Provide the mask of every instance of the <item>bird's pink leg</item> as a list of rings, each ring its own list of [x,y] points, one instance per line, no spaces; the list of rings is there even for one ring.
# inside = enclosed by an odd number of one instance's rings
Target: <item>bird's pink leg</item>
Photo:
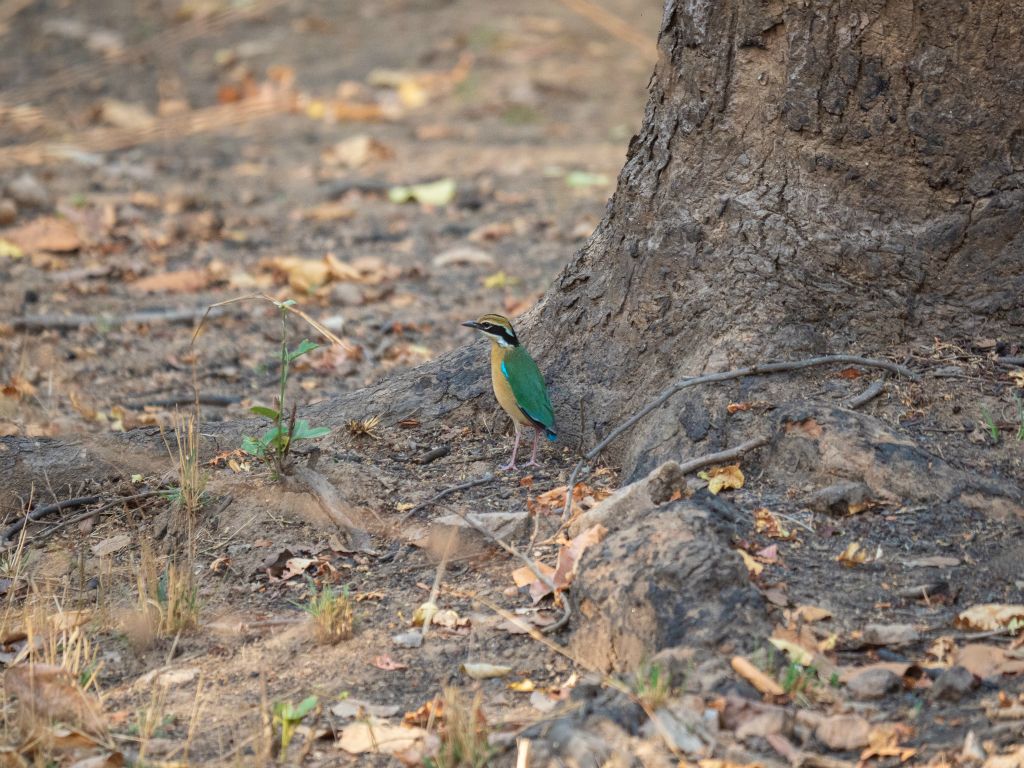
[[[514,445],[513,447],[512,456],[508,464],[501,466],[502,471],[516,470],[516,466],[515,462],[521,434],[519,424],[514,422],[515,436]]]
[[[523,466],[540,466],[540,465],[536,457],[539,438],[541,433],[541,429],[535,428],[535,431],[533,443],[533,448],[530,461]]]

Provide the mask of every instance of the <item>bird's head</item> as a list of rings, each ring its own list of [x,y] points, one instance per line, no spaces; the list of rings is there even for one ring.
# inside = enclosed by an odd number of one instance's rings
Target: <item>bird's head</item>
[[[506,317],[495,314],[486,314],[474,321],[468,321],[461,324],[467,327],[474,328],[502,347],[515,347],[520,343],[511,323]]]

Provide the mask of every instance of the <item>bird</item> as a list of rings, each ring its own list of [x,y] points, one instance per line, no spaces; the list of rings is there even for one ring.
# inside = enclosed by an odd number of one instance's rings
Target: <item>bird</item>
[[[557,440],[554,415],[543,376],[536,363],[520,342],[511,322],[505,316],[494,314],[485,314],[476,320],[462,323],[462,325],[479,331],[491,341],[491,380],[495,396],[504,411],[512,418],[516,430],[511,460],[500,469],[507,471],[516,469],[516,457],[523,427],[534,427],[533,449],[530,460],[525,466],[539,466],[536,456],[539,437],[543,434],[551,441]]]

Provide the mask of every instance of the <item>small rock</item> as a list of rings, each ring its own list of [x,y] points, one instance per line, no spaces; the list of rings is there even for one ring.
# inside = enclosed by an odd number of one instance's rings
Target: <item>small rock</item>
[[[842,482],[824,488],[814,493],[807,499],[806,504],[814,511],[839,515],[846,515],[860,507],[872,498],[871,490],[864,484],[856,482]]]
[[[34,175],[26,172],[19,176],[7,186],[7,193],[16,203],[29,208],[47,208],[50,204],[50,195]]]
[[[972,729],[965,737],[961,753],[961,759],[965,761],[972,762],[976,761],[979,762],[983,761],[987,756],[976,733]]]
[[[362,290],[356,285],[351,283],[334,283],[331,288],[331,299],[334,304],[340,306],[357,306],[362,304],[364,299]]]
[[[929,692],[930,698],[941,701],[958,701],[970,692],[977,684],[975,676],[968,670],[961,666],[954,666],[943,671],[935,681]]]
[[[759,737],[763,738],[773,734],[786,734],[793,730],[789,715],[783,707],[767,707],[750,719],[742,723],[735,732],[738,739],[744,741],[752,737]]]
[[[685,713],[681,718],[678,712],[671,712],[663,707],[653,712],[653,718],[646,723],[641,729],[641,734],[649,738],[659,735],[670,749],[681,751],[691,756],[704,756],[707,751],[707,744],[697,735],[702,731],[701,714],[695,712]]]
[[[16,203],[12,199],[6,198],[0,198],[0,226],[5,226],[11,224],[16,220],[18,211]]]
[[[909,644],[915,642],[919,639],[919,633],[912,625],[900,624],[885,625],[881,624],[868,624],[863,631],[863,639],[866,644],[873,645],[896,646]]]
[[[392,640],[398,648],[419,648],[423,642],[422,634],[418,631],[408,631],[392,636]]]
[[[824,746],[834,751],[847,751],[864,748],[869,742],[870,725],[866,719],[857,715],[834,715],[823,719],[818,725],[815,731],[815,736]]]
[[[344,316],[335,314],[323,319],[322,324],[331,331],[337,334],[343,333],[345,325],[345,320]]]
[[[900,685],[900,679],[892,670],[881,668],[865,669],[855,675],[847,682],[847,689],[855,699],[864,701],[878,699],[898,689]]]

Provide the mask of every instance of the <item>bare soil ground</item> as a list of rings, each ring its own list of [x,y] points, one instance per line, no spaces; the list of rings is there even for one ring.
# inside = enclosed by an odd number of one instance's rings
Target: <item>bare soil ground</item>
[[[204,422],[248,417],[251,405],[271,405],[278,389],[280,325],[275,307],[259,299],[219,307],[193,345],[193,326],[209,305],[253,293],[292,300],[344,340],[297,360],[288,395],[302,407],[378,380],[473,340],[460,322],[494,310],[515,317],[529,308],[596,225],[642,113],[660,10],[658,3],[617,0],[601,3],[652,40],[647,52],[563,4],[391,0],[375,3],[63,3],[37,1],[0,20],[0,187],[11,202],[0,235],[1,436],[68,437],[171,423],[199,392]],[[58,530],[58,514],[29,527],[25,546],[1,559],[5,608],[0,661],[14,668],[31,658],[63,663],[102,695],[103,748],[31,744],[25,722],[55,712],[7,680],[4,696],[8,759],[71,764],[90,750],[147,764],[256,765],[282,750],[275,706],[318,698],[280,762],[307,765],[418,763],[429,748],[394,756],[352,747],[353,727],[370,715],[396,723],[403,717],[435,734],[446,718],[416,711],[451,687],[481,698],[482,716],[498,750],[478,764],[514,764],[517,736],[555,745],[553,704],[589,707],[573,685],[594,673],[509,625],[494,607],[545,623],[561,615],[549,596],[536,605],[511,579],[520,562],[487,545],[462,542],[446,558],[437,604],[469,622],[431,628],[420,648],[396,645],[435,583],[445,539],[429,540],[430,521],[448,512],[531,512],[528,526],[510,535],[516,547],[553,566],[559,550],[560,495],[579,446],[545,445],[541,469],[497,477],[417,510],[442,489],[495,472],[509,448],[504,417],[422,422],[414,412],[365,430],[334,423],[318,461],[351,463],[346,493],[376,525],[424,545],[395,549],[395,537],[375,536],[373,553],[353,551],[327,526],[313,498],[279,483],[269,468],[227,444],[215,446],[195,535],[198,627],[161,634],[140,599],[139,574],[163,568],[174,501],[161,494],[131,500]],[[759,476],[755,461],[742,491],[726,492],[742,520],[731,543],[745,552],[772,621],[819,655],[795,664],[764,645],[752,657],[786,690],[765,695],[735,673],[683,665],[667,696],[673,708],[697,712],[715,737],[698,749],[677,734],[648,730],[637,699],[658,710],[649,684],[633,683],[633,701],[611,708],[589,747],[549,748],[553,765],[674,764],[711,756],[738,764],[972,763],[1015,748],[1024,722],[1015,608],[983,634],[955,619],[973,604],[1021,604],[1020,523],[1013,509],[877,504],[832,511],[808,504],[808,488]],[[1016,483],[1024,463],[1020,382],[992,358],[1020,354],[1019,340],[964,339],[898,350],[924,379],[891,385],[864,410],[911,433],[916,443],[957,468]],[[37,488],[33,504],[97,493],[102,500],[60,513],[66,519],[117,498],[178,485],[171,454],[140,475],[102,462],[82,488]],[[306,610],[310,585],[346,585],[354,603],[355,633],[339,644],[318,644]],[[842,404],[870,382],[869,371],[808,373],[804,397]],[[896,677],[870,697],[852,692],[848,669],[885,662]],[[440,180],[439,199],[401,202],[396,187]],[[506,677],[474,681],[462,666],[476,661],[511,667]],[[597,499],[619,484],[613,466],[586,479]],[[54,620],[74,624],[78,609],[85,624],[50,647]],[[911,625],[903,638],[872,636],[868,624]],[[728,418],[769,419],[772,404],[755,404]],[[318,334],[292,319],[291,342]],[[84,644],[87,662],[70,662],[67,648]],[[941,676],[958,665],[970,672],[965,681]],[[756,401],[756,391],[736,387],[737,400]],[[762,507],[786,530],[766,529]],[[352,698],[384,709],[344,708]],[[840,739],[865,723],[863,738]]]

